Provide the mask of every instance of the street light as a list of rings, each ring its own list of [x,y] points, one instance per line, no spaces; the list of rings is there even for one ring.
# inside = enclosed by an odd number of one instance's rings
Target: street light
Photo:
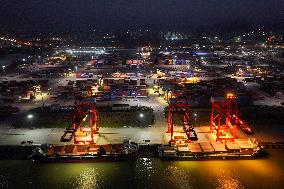
[[[33,114],[28,114],[27,117],[30,123],[32,130],[34,127],[34,118],[33,120],[34,116]]]
[[[140,118],[143,118],[144,116],[143,112],[142,114],[141,112],[139,115]]]
[[[196,126],[197,115],[198,117],[197,113],[194,113],[194,116],[195,124]]]
[[[28,114],[27,117],[28,119],[32,119],[34,117],[33,114]]]

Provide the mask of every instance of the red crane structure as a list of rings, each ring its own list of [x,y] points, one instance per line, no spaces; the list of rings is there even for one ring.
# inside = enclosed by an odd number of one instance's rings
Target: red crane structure
[[[245,122],[239,118],[239,112],[236,101],[236,96],[232,93],[228,93],[225,99],[223,98],[211,98],[212,108],[211,112],[210,125],[210,130],[212,131],[216,131],[216,141],[227,141],[227,140],[231,141],[235,139],[237,135],[238,130],[237,127],[238,126],[247,134],[252,134],[253,132],[252,128]]]
[[[98,120],[97,111],[95,104],[91,102],[85,101],[75,101],[74,110],[73,109],[72,120],[72,126],[74,133],[74,143],[76,144],[81,142],[84,143],[94,143],[94,134],[98,134],[99,129],[97,121]],[[87,121],[88,120],[89,120],[88,127],[83,127],[83,122]]]
[[[168,128],[167,133],[170,133],[171,135],[171,140],[169,141],[174,141],[173,136],[174,131],[173,116],[176,115],[180,122],[182,127],[183,127],[183,132],[185,132],[187,136],[187,142],[189,142],[191,140],[197,140],[197,136],[191,123],[191,114],[190,107],[188,104],[176,103],[174,104],[170,104],[167,108],[167,122]]]

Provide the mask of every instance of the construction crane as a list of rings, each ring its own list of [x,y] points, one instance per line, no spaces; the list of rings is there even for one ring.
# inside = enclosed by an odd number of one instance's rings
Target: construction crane
[[[239,118],[240,113],[237,106],[236,100],[236,96],[232,93],[228,93],[225,99],[223,97],[211,98],[212,107],[210,121],[210,130],[212,131],[216,131],[216,141],[227,141],[227,140],[231,141],[235,139],[237,135],[238,130],[238,126],[244,133],[249,134],[253,134],[253,131],[251,127],[244,121]]]

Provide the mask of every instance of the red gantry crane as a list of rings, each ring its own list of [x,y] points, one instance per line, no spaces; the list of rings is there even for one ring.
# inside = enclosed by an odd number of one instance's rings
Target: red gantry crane
[[[97,110],[95,105],[93,102],[78,100],[76,100],[74,105],[74,109],[72,115],[72,121],[71,128],[67,128],[65,131],[64,135],[61,137],[61,141],[64,142],[71,141],[73,135],[74,137],[74,142],[75,144],[82,143],[88,143],[93,144],[94,142],[94,134],[97,134],[99,130],[98,124],[97,119],[98,121]]]
[[[168,128],[167,133],[170,133],[171,135],[171,141],[173,141],[177,139],[173,139],[174,127],[173,121],[173,117],[176,115],[176,116],[179,120],[183,128],[183,132],[185,132],[187,136],[187,142],[191,141],[195,141],[197,140],[197,136],[191,123],[191,115],[190,106],[187,104],[180,103],[176,103],[174,104],[170,104],[167,108],[167,120]]]
[[[210,124],[210,130],[212,131],[216,130],[216,141],[224,141],[231,140],[231,141],[235,139],[238,131],[237,126],[238,126],[247,134],[252,134],[253,132],[252,128],[246,123],[242,120],[239,117],[239,113],[240,115],[236,102],[236,96],[232,93],[228,93],[225,99],[223,98],[212,98],[211,100],[212,106]]]
[[[74,132],[74,143],[76,144],[81,142],[84,143],[94,143],[94,134],[98,134],[99,129],[97,121],[97,110],[95,104],[91,102],[85,101],[76,101],[75,104],[72,117],[72,125]],[[84,123],[87,122],[88,127],[83,127],[83,123]]]

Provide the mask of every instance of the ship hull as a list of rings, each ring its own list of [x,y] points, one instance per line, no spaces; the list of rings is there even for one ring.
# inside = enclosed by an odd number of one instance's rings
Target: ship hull
[[[134,160],[137,158],[133,155],[128,155],[122,154],[124,155],[112,155],[94,156],[90,155],[86,156],[83,155],[79,156],[52,156],[34,157],[33,160],[34,162],[47,163],[83,163],[102,162],[117,162]]]

